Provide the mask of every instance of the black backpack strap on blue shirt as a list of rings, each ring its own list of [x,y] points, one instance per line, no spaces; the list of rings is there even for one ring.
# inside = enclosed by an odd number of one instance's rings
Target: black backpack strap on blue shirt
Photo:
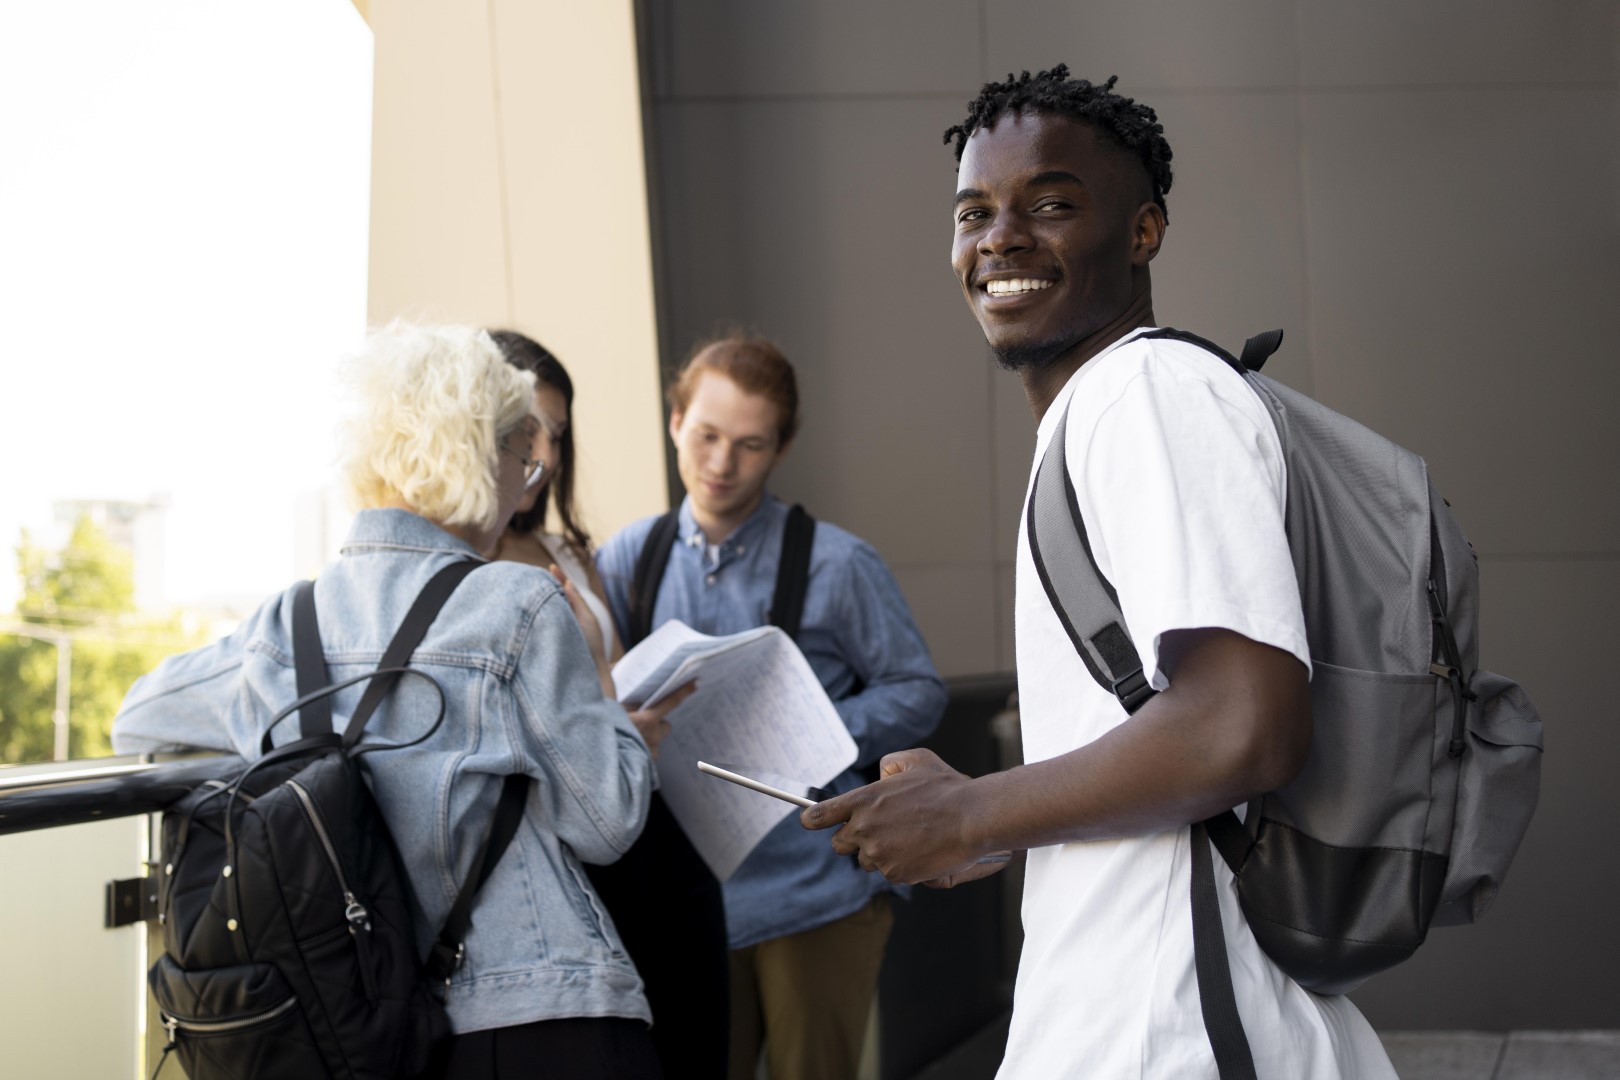
[[[801,625],[807,589],[816,522],[800,505],[795,504],[788,512],[784,527],[781,553],[768,623],[781,629],[796,641]],[[629,592],[630,611],[625,646],[630,649],[651,633],[654,609],[661,584],[678,532],[678,511],[672,510],[655,521],[638,556]]]
[[[1033,563],[1052,607],[1093,679],[1132,715],[1154,696],[1119,605],[1117,593],[1096,564],[1066,461],[1067,406],[1042,457],[1029,498],[1026,523]],[[1253,841],[1233,812],[1225,811],[1191,828],[1192,858],[1191,897],[1195,960],[1203,1019],[1222,1080],[1255,1080],[1255,1066],[1236,1005],[1209,848],[1212,841],[1235,874],[1239,871]],[[1147,331],[1139,337],[1180,340],[1212,352],[1240,374],[1258,369],[1281,342],[1282,331],[1272,331],[1248,340],[1241,360],[1198,336],[1171,329]]]
[[[770,624],[779,628],[796,641],[799,634],[807,591],[816,522],[800,505],[796,504],[789,510],[786,520],[776,583],[769,615]]]
[[[672,510],[657,519],[651,529],[638,556],[629,592],[629,611],[625,645],[627,651],[651,634],[653,612],[664,574],[678,531],[678,511]]]

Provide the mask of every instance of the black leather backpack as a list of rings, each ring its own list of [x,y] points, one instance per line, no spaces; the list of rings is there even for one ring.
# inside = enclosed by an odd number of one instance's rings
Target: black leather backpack
[[[262,756],[232,781],[207,781],[166,811],[162,827],[163,866],[159,902],[165,949],[148,975],[170,1042],[191,1080],[285,1077],[386,1078],[413,1076],[427,1064],[433,1041],[448,1032],[447,1018],[433,989],[444,984],[459,961],[475,895],[516,831],[528,792],[528,776],[507,777],[490,834],[428,959],[417,954],[409,880],[364,776],[363,755],[375,750],[397,750],[424,740],[443,722],[445,701],[427,734],[404,745],[357,745],[370,714],[402,676],[431,677],[408,666],[410,655],[457,584],[482,563],[466,559],[443,569],[423,589],[373,672],[329,686],[310,582],[295,587],[292,608],[299,698],[274,717],[262,740]],[[332,729],[331,695],[345,687],[370,680],[342,735]],[[302,738],[272,750],[269,731],[296,710]]]

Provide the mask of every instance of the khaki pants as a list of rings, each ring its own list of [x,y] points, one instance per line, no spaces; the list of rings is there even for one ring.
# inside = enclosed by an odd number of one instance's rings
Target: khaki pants
[[[856,1075],[884,949],[893,921],[890,895],[878,894],[865,908],[827,925],[731,952],[731,1048],[729,1074],[731,1080],[754,1080],[763,1045],[771,1080],[852,1080]]]

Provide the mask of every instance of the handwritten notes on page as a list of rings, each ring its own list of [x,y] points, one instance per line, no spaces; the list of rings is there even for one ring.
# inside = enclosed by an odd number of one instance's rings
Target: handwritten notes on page
[[[640,708],[697,679],[698,690],[668,716],[673,729],[660,746],[657,765],[662,796],[715,876],[726,881],[760,840],[795,808],[776,799],[702,775],[696,768],[697,759],[727,761],[794,778],[814,787],[828,783],[854,763],[857,747],[802,653],[781,629],[764,627],[725,637],[710,637],[672,619],[621,658],[613,673],[618,699],[631,709]]]

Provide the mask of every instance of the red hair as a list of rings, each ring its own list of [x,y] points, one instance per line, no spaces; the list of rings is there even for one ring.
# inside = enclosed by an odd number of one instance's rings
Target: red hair
[[[786,446],[796,433],[798,425],[798,397],[794,370],[778,346],[763,337],[729,336],[700,344],[672,382],[666,395],[672,412],[684,414],[703,372],[712,371],[725,376],[747,393],[764,397],[778,408],[778,446]]]

